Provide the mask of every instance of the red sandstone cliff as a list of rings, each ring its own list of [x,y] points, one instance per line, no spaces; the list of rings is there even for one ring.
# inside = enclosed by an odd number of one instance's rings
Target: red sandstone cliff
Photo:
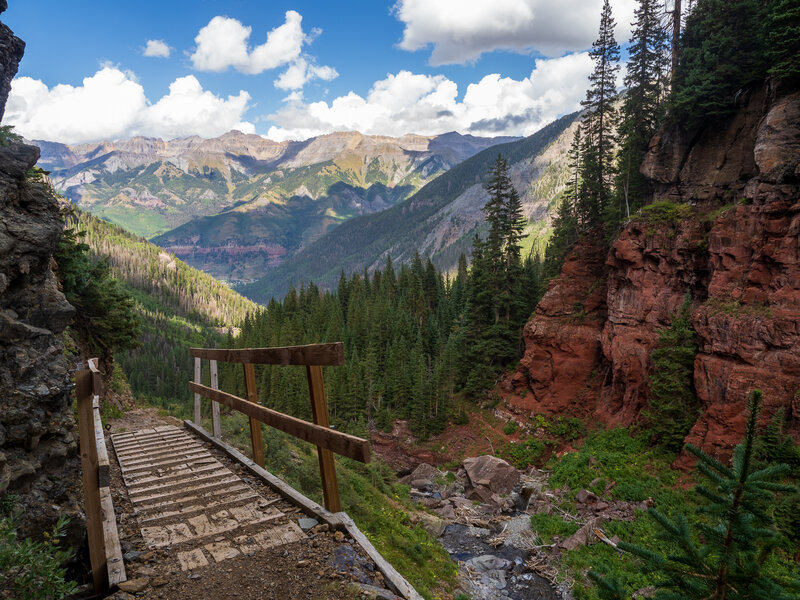
[[[657,338],[656,329],[668,326],[687,292],[691,293],[693,325],[697,332],[699,351],[695,361],[694,382],[702,413],[686,440],[724,457],[743,434],[746,396],[755,387],[765,390],[765,418],[783,406],[789,431],[800,440],[800,115],[800,92],[776,97],[769,88],[752,94],[729,121],[692,137],[674,128],[655,137],[641,170],[657,185],[656,200],[671,199],[691,205],[687,218],[656,222],[639,219],[628,224],[608,251],[590,243],[579,243],[566,261],[559,278],[552,282],[524,331],[526,353],[507,390],[508,402],[535,412],[573,412],[609,425],[632,425],[648,401],[649,355]]]

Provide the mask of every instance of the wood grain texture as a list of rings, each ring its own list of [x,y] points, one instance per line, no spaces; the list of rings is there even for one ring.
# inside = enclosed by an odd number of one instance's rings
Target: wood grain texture
[[[215,437],[221,437],[221,433],[220,412],[219,403],[212,401],[212,432]],[[212,389],[219,389],[218,376],[218,365],[216,360],[210,360],[210,381]]]
[[[325,507],[332,512],[339,512],[341,508],[334,458],[332,451],[318,445],[317,449],[319,461]],[[308,385],[314,423],[322,427],[329,428],[330,424],[326,395],[322,370],[321,366],[306,366],[307,371]]]
[[[108,579],[109,587],[113,587],[127,580],[126,572],[122,555],[121,546],[111,494],[110,487],[105,487],[100,489],[100,499],[103,518],[103,532],[105,543]]]
[[[264,457],[264,449],[260,422],[252,416],[250,416],[249,425],[250,423],[251,442],[254,462],[263,468],[265,466]],[[250,363],[243,364],[247,397],[247,401],[254,405],[258,405],[258,394],[256,384],[254,365]]]
[[[108,454],[106,447],[99,406],[99,397],[95,395],[93,398],[93,405],[92,416],[96,449],[98,461],[98,483],[99,487],[104,488],[110,486],[110,466]]]
[[[342,342],[267,348],[228,349],[191,348],[189,352],[193,358],[211,359],[223,362],[259,364],[286,365],[303,365],[340,366],[344,364],[344,351]]]
[[[93,372],[89,369],[82,369],[75,374],[82,476],[84,495],[84,504],[94,591],[98,594],[108,589],[108,578],[106,552],[103,528],[103,521],[98,474],[98,462],[94,424],[93,397]]]
[[[200,395],[196,394],[194,396],[194,422],[199,425],[202,425],[201,416],[201,400]],[[195,383],[202,383],[202,367],[201,358],[196,357],[194,363],[194,379]]]
[[[248,401],[228,393],[190,382],[189,386],[191,391],[230,407],[279,430],[352,459],[362,462],[369,462],[370,458],[369,441],[298,419]]]

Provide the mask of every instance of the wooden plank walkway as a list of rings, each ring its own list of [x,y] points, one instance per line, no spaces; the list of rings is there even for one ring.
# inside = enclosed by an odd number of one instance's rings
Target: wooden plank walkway
[[[249,486],[219,461],[194,437],[174,426],[161,426],[151,429],[112,434],[111,438],[127,491],[140,525],[143,539],[152,550],[169,548],[174,553],[183,571],[196,569],[242,555],[250,555],[254,552],[307,539],[296,522],[277,508],[280,498],[276,495],[268,497]]]

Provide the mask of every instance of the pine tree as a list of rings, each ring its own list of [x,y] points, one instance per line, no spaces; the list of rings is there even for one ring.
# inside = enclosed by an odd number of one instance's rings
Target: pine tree
[[[616,79],[619,68],[619,47],[614,36],[614,23],[609,0],[604,0],[598,37],[593,45],[590,55],[594,62],[594,69],[589,78],[590,86],[582,106],[588,111],[584,121],[584,147],[581,177],[583,181],[583,189],[577,204],[579,221],[584,231],[599,224],[610,195],[613,172],[614,131],[618,114],[613,104],[616,96]]]
[[[698,469],[709,481],[710,485],[698,485],[695,491],[708,502],[699,509],[700,516],[691,521],[681,514],[671,519],[653,508],[649,512],[661,529],[660,538],[669,550],[663,553],[621,542],[618,548],[641,557],[648,569],[658,576],[655,600],[789,600],[796,597],[783,588],[765,572],[764,563],[781,539],[775,529],[769,508],[776,492],[794,492],[796,487],[778,483],[790,471],[787,465],[772,464],[758,470],[754,469],[754,447],[756,439],[757,421],[762,402],[762,392],[754,389],[748,401],[748,418],[744,440],[734,450],[731,468],[689,444],[686,449],[698,459]]]
[[[748,86],[763,80],[768,67],[762,23],[766,20],[764,3],[759,0],[702,0],[688,18],[683,36],[678,79],[674,89],[672,117],[690,130],[697,128],[711,120],[728,116],[735,108],[737,99]]]
[[[795,0],[773,0],[767,4],[767,17],[765,21],[766,41],[766,48],[770,75],[789,84],[792,88],[800,85],[800,4]]]
[[[499,370],[516,357],[518,336],[527,315],[525,297],[521,287],[523,283],[523,265],[521,259],[521,239],[526,224],[519,196],[512,184],[508,171],[507,161],[498,155],[487,188],[489,199],[483,209],[490,229],[485,240],[480,240],[476,235],[473,242],[473,264],[467,292],[466,329],[466,348],[464,364],[467,395],[474,397],[492,386]]]
[[[667,34],[660,21],[660,6],[656,0],[639,0],[639,6],[635,13],[635,20],[630,46],[630,57],[624,82],[627,89],[623,105],[618,134],[620,145],[617,160],[615,190],[619,201],[614,208],[616,220],[629,219],[632,212],[644,204],[646,198],[651,192],[650,181],[640,174],[639,169],[651,139],[663,117],[666,88],[667,48]]]
[[[695,333],[691,326],[691,299],[688,292],[678,313],[674,315],[670,328],[658,330],[658,344],[651,354],[653,372],[650,378],[650,408],[643,413],[654,442],[668,450],[678,452],[682,447],[686,436],[698,417],[699,409],[693,386],[694,361],[697,349],[694,339]]]

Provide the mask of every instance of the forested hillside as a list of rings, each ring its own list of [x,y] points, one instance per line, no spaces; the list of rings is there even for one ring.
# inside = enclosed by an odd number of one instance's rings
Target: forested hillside
[[[416,251],[432,260],[438,269],[451,272],[456,268],[460,253],[471,253],[473,233],[478,229],[485,235],[486,228],[481,210],[488,197],[484,188],[490,177],[490,169],[500,153],[510,165],[510,174],[523,200],[527,222],[528,248],[535,242],[543,246],[549,211],[555,208],[554,200],[569,178],[565,157],[569,142],[565,132],[573,130],[577,115],[570,113],[525,139],[493,146],[458,164],[423,187],[407,200],[379,213],[358,217],[346,222],[301,250],[255,283],[241,287],[242,293],[264,304],[274,296],[281,297],[291,286],[312,280],[325,289],[333,288],[342,268],[348,274],[379,268],[390,254],[397,263],[410,261]]]
[[[99,259],[107,262],[111,273],[133,297],[136,311],[141,317],[141,334],[138,347],[115,352],[115,358],[125,372],[134,394],[150,403],[166,406],[185,406],[190,396],[186,385],[193,375],[188,348],[194,346],[218,346],[223,342],[225,332],[242,324],[246,316],[257,309],[255,305],[212,277],[189,266],[145,240],[81,211],[77,211],[67,224],[76,230],[78,240],[84,240]]]
[[[331,133],[299,142],[275,142],[262,137],[233,131],[216,138],[204,139],[196,136],[171,140],[143,138],[70,146],[49,142],[37,142],[43,150],[39,165],[49,170],[55,187],[85,210],[154,241],[193,266],[226,281],[252,281],[313,240],[352,217],[382,211],[409,196],[427,182],[468,157],[488,147],[514,138],[486,138],[452,133],[435,136],[406,135],[401,137],[366,136],[356,132]]]

